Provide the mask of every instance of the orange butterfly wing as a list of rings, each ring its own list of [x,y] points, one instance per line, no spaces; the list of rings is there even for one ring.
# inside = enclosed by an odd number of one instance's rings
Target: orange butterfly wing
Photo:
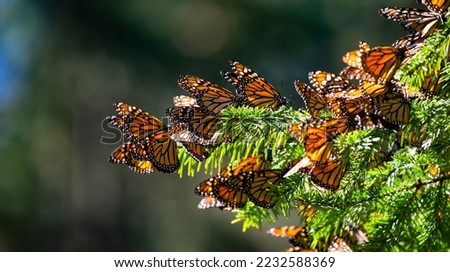
[[[179,166],[178,153],[176,142],[171,139],[167,130],[158,131],[158,132],[143,143],[138,144],[134,152],[136,158],[140,160],[147,160],[151,162],[157,170],[163,172],[167,173],[171,173],[177,170]]]
[[[333,191],[339,189],[340,182],[345,174],[345,169],[337,162],[333,162],[331,161],[323,165],[316,165],[312,166],[312,165],[308,166],[304,172],[310,177],[313,182],[322,187]]]
[[[377,97],[374,101],[375,109],[376,113],[380,115],[383,119],[393,124],[405,124],[409,122],[410,116],[410,105],[409,101],[404,98],[402,94],[393,91]]]
[[[326,99],[320,94],[315,91],[303,82],[299,80],[295,80],[295,88],[304,101],[307,109],[313,118],[319,118],[321,113],[326,112],[328,109],[328,105]]]
[[[421,0],[422,5],[423,4],[431,11],[437,12],[442,14],[446,12],[448,9],[450,5],[450,1],[446,0]]]
[[[181,87],[193,95],[196,99],[197,104],[202,110],[206,114],[214,116],[218,116],[221,110],[226,108],[231,105],[234,105],[236,99],[234,93],[218,85],[212,83],[203,79],[194,76],[188,75],[186,76],[181,76],[178,82]]]
[[[224,77],[232,83],[237,89],[240,96],[239,101],[252,107],[265,108],[263,107],[272,108],[277,108],[287,103],[287,99],[281,96],[277,90],[269,83],[265,79],[254,72],[251,69],[236,61],[230,61],[233,71],[233,75],[229,73],[223,72]]]
[[[284,180],[283,176],[284,172],[283,170],[260,170],[250,173],[251,177],[247,185],[246,191],[250,200],[258,206],[265,208],[272,208],[275,204],[279,198],[273,193],[273,186]]]

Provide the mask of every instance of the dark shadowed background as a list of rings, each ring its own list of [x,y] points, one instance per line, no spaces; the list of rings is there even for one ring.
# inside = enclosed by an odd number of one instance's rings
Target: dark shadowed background
[[[416,6],[414,0],[284,0],[223,1],[89,0],[0,0],[0,251],[279,251],[289,246],[286,240],[267,236],[265,223],[261,231],[253,229],[243,233],[241,224],[230,224],[234,216],[216,209],[197,210],[199,197],[193,193],[194,187],[208,176],[203,173],[181,178],[176,174],[139,175],[122,166],[108,163],[109,154],[117,146],[99,143],[103,133],[101,124],[105,116],[114,114],[112,102],[123,101],[138,106],[156,116],[163,117],[165,109],[171,106],[173,95],[185,94],[176,83],[181,74],[192,74],[231,88],[219,74],[220,70],[229,69],[228,59],[238,60],[263,76],[292,101],[289,105],[298,109],[303,104],[292,86],[295,79],[307,80],[307,72],[319,69],[337,73],[343,66],[341,56],[346,52],[357,48],[359,39],[374,45],[390,44],[405,33],[401,27],[380,17],[377,11],[384,6]],[[292,219],[280,218],[279,225],[296,223],[295,212]]]

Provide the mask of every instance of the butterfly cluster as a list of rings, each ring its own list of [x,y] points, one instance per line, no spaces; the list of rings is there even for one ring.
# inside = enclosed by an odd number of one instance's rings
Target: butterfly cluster
[[[128,165],[131,170],[143,174],[151,173],[155,171],[171,173],[179,169],[178,148],[182,146],[196,161],[202,161],[209,156],[209,151],[218,145],[231,140],[225,135],[218,133],[220,126],[219,116],[221,111],[229,106],[238,107],[244,106],[248,107],[276,109],[287,103],[286,98],[281,96],[277,90],[263,78],[249,68],[236,61],[229,61],[233,71],[221,72],[225,79],[233,85],[236,91],[233,92],[199,77],[189,75],[181,76],[178,81],[179,86],[190,95],[176,95],[173,99],[174,106],[166,110],[165,114],[169,121],[167,125],[153,115],[135,106],[122,102],[113,104],[117,114],[106,118],[109,123],[121,130],[126,143],[115,149],[112,153],[109,160],[111,163]],[[256,179],[260,179],[259,175]]]
[[[450,5],[450,1],[432,0],[421,0],[428,10],[408,8],[382,8],[379,12],[382,16],[402,25],[409,34],[396,41],[390,46],[378,46],[372,47],[361,41],[358,49],[346,53],[341,59],[346,65],[338,75],[324,71],[312,71],[308,75],[311,86],[299,80],[294,81],[295,89],[304,101],[311,116],[309,121],[290,124],[289,133],[303,145],[306,156],[295,162],[294,166],[284,177],[300,172],[306,174],[316,184],[326,189],[337,190],[346,172],[346,167],[341,164],[333,143],[336,138],[351,131],[378,128],[398,129],[401,134],[399,126],[410,122],[411,100],[425,98],[439,93],[442,83],[439,75],[428,75],[420,89],[415,89],[400,82],[394,75],[399,67],[413,56],[422,46],[427,37],[440,28],[447,17],[447,10]],[[126,141],[112,152],[109,162],[128,165],[132,171],[145,174],[156,171],[170,173],[179,169],[178,149],[182,147],[197,161],[204,161],[216,146],[232,141],[231,137],[222,131],[219,134],[221,111],[229,107],[251,107],[276,109],[287,103],[287,99],[281,95],[270,83],[246,66],[236,61],[230,61],[231,71],[222,71],[221,75],[235,88],[234,92],[196,76],[186,75],[179,78],[178,85],[189,94],[173,97],[174,106],[166,110],[165,115],[169,121],[167,125],[151,114],[137,107],[121,102],[114,104],[117,115],[107,117],[108,122],[121,130]],[[196,192],[205,197],[202,207],[217,206],[224,208],[241,208],[248,196],[252,200],[252,195],[241,180],[242,186],[235,185],[225,198],[224,193],[228,185],[227,180],[261,179],[255,171],[266,171],[271,169],[249,169],[252,174],[244,172],[230,177],[219,174],[206,183],[213,187],[208,193],[197,188]],[[260,206],[271,206],[266,203]],[[266,172],[261,176],[269,176]]]
[[[216,175],[200,183],[195,189],[195,193],[203,197],[198,206],[201,209],[216,207],[222,210],[232,210],[244,207],[249,200],[256,205],[263,208],[272,208],[279,199],[274,189],[277,185],[284,180],[283,176],[287,171],[283,169],[271,169],[271,163],[269,159],[265,159],[263,154],[250,156],[237,163],[225,167]]]
[[[177,170],[179,166],[176,142],[170,138],[172,128],[163,124],[161,120],[147,112],[141,109],[126,103],[121,102],[113,104],[117,114],[106,118],[108,122],[121,130],[126,141],[127,142],[115,149],[111,154],[109,160],[111,163],[128,165],[132,171],[144,174],[151,173],[156,170],[162,172],[171,173]]]
[[[265,150],[253,150],[260,153],[230,163],[222,168],[217,174],[198,184],[193,192],[202,197],[198,209],[217,208],[226,212],[245,207],[249,202],[261,208],[272,209],[282,195],[277,189],[292,175],[299,172],[305,175],[316,185],[327,190],[337,191],[349,167],[343,163],[336,147],[336,139],[357,130],[366,130],[376,128],[394,131],[401,137],[401,126],[409,123],[411,118],[411,102],[416,99],[425,99],[440,94],[443,83],[440,73],[427,75],[422,85],[418,89],[403,83],[396,76],[397,70],[420,50],[429,36],[440,29],[447,18],[450,0],[419,0],[427,9],[386,7],[379,11],[380,15],[401,25],[409,34],[399,39],[389,46],[371,46],[362,40],[357,48],[343,55],[344,68],[337,74],[325,71],[313,71],[308,74],[309,84],[299,80],[294,81],[294,88],[305,103],[309,116],[305,121],[286,121],[288,129],[283,131],[297,147],[302,147],[304,156],[290,162],[287,168],[272,167],[272,158],[267,157]],[[229,82],[234,90],[230,90],[201,78],[191,75],[179,76],[178,86],[187,93],[173,97],[173,106],[165,110],[166,124],[153,115],[135,106],[122,102],[114,103],[115,115],[107,117],[107,122],[122,131],[124,143],[112,152],[109,159],[110,163],[127,165],[132,171],[143,174],[155,172],[172,173],[180,168],[179,151],[182,147],[193,159],[200,162],[206,160],[216,147],[235,141],[222,127],[221,119],[224,109],[243,107],[277,109],[286,104],[287,100],[270,83],[246,66],[236,61],[230,61],[231,70],[220,72],[224,79]],[[272,228],[267,232],[272,236],[288,238],[292,247],[285,251],[352,251],[353,246],[368,242],[362,232],[350,228],[341,232],[339,236],[333,234],[323,243],[326,247],[317,249],[311,246],[310,234],[314,232],[307,225]],[[383,159],[388,157],[387,152],[381,150],[375,155]],[[415,135],[413,142],[420,143],[424,135]]]
[[[342,58],[345,66],[339,75],[322,71],[313,71],[308,74],[312,87],[299,80],[295,81],[295,88],[304,101],[312,119],[305,123],[295,123],[290,126],[289,131],[296,139],[302,143],[307,157],[298,161],[292,169],[287,173],[286,177],[298,172],[308,175],[313,182],[326,189],[337,190],[346,171],[334,149],[333,141],[337,136],[356,130],[362,130],[374,128],[382,128],[393,129],[401,132],[400,126],[409,123],[412,99],[423,99],[438,94],[441,89],[442,82],[439,75],[428,75],[420,89],[415,89],[402,83],[394,76],[400,66],[414,56],[423,45],[426,38],[440,27],[445,19],[446,14],[450,1],[421,0],[428,10],[421,10],[409,8],[383,8],[379,11],[382,16],[402,25],[410,34],[397,40],[393,45],[371,47],[365,42],[361,41],[358,49],[346,53]],[[320,118],[327,113],[331,113],[333,118]]]

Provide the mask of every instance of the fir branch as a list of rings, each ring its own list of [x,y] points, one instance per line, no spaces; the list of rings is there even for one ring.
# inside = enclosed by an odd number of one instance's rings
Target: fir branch
[[[225,161],[231,162],[240,160],[248,156],[263,152],[266,157],[275,158],[274,165],[282,164],[286,164],[288,153],[281,157],[274,153],[281,154],[287,145],[296,146],[288,132],[288,127],[290,123],[306,120],[306,114],[292,109],[286,109],[284,106],[277,110],[243,107],[235,108],[231,107],[222,111],[220,115],[220,128],[217,134],[226,136],[229,140],[221,144],[213,149],[209,157],[203,162],[197,162],[192,158],[182,149],[179,156],[181,166],[179,170],[181,176],[184,172],[183,167],[187,168],[187,174],[191,176],[197,172],[203,167],[207,173],[211,174],[220,170],[224,165]]]

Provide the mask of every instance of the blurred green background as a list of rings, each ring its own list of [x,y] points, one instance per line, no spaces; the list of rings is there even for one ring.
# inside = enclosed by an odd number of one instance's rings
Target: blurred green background
[[[293,86],[294,79],[307,80],[307,72],[318,69],[337,72],[342,68],[341,57],[347,51],[356,49],[359,39],[374,45],[390,44],[405,33],[401,27],[380,17],[377,11],[384,6],[416,6],[414,0],[286,0],[208,1],[196,0],[178,1],[134,0],[130,1],[108,0],[0,0],[0,251],[279,251],[288,247],[287,240],[267,236],[265,230],[269,227],[266,223],[261,230],[241,231],[241,224],[229,224],[234,215],[214,209],[197,210],[199,197],[193,193],[194,187],[208,176],[200,172],[195,178],[168,174],[138,175],[125,167],[108,163],[107,158],[116,145],[101,144],[102,131],[101,124],[105,116],[113,114],[112,102],[123,101],[136,105],[161,118],[165,109],[172,105],[172,96],[185,93],[176,84],[179,75],[192,74],[231,88],[220,76],[219,70],[229,70],[228,59],[235,59],[255,70],[291,100],[290,106],[298,108],[303,105]],[[292,211],[292,219],[280,218],[279,225],[296,223],[296,212]]]

